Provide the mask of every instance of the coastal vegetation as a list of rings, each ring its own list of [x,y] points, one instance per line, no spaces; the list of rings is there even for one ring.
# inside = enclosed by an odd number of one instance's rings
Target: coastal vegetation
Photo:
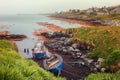
[[[104,80],[102,79],[107,80],[118,80],[120,79],[119,74],[120,76],[120,69],[119,71],[120,67],[120,41],[119,39],[120,35],[119,31],[120,33],[120,28],[118,27],[106,27],[100,26],[102,27],[90,27],[76,28],[72,28],[67,30],[67,32],[71,33],[73,34],[73,38],[70,40],[75,41],[77,39],[78,39],[83,42],[85,42],[89,44],[94,44],[94,46],[95,46],[93,50],[91,50],[89,57],[95,57],[99,58],[100,57],[104,59],[104,63],[103,61],[102,66],[106,67],[108,69],[109,67],[110,71],[116,72],[114,71],[118,71],[115,73],[93,73],[88,76],[85,80]]]
[[[33,61],[28,59],[24,59],[20,54],[15,51],[17,51],[17,47],[16,47],[15,43],[8,41],[4,40],[0,40],[0,80],[64,80],[64,78],[52,76],[54,75],[52,74],[51,73],[46,71],[38,66],[38,64],[37,64]]]
[[[101,8],[94,7],[83,10],[77,9],[71,9],[68,11],[64,11],[59,13],[57,12],[56,11],[55,16],[59,17],[75,19],[83,19],[81,18],[85,19],[89,18],[93,19],[106,20],[111,20],[116,19],[120,20],[120,14],[119,16],[120,12],[120,5],[115,6],[107,7],[105,6]]]
[[[104,63],[103,65],[107,67],[111,65],[115,65],[119,62],[120,58],[119,55],[120,57],[120,41],[119,39],[120,35],[119,31],[120,33],[120,28],[118,27],[86,27],[86,28],[84,27],[82,28],[76,28],[68,29],[68,32],[73,33],[74,37],[73,37],[74,39],[73,40],[77,38],[78,39],[83,40],[81,41],[85,41],[89,43],[93,43],[95,46],[93,50],[91,52],[90,56],[93,57],[100,57],[104,59],[105,59]]]
[[[101,8],[94,7],[83,10],[77,9],[71,9],[67,11],[55,12],[57,13],[50,15],[53,17],[61,18],[68,19],[77,20],[88,21],[93,23],[102,24],[100,25],[115,26],[120,26],[120,5],[115,6],[107,7],[105,6]]]
[[[120,78],[119,74],[120,76],[120,71],[116,71],[118,72],[111,74],[113,73],[103,73],[91,74],[86,78],[84,79],[87,80],[119,80]]]

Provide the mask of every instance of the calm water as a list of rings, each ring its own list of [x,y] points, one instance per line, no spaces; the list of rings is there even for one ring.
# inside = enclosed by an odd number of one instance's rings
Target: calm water
[[[30,58],[32,57],[32,53],[31,49],[33,48],[35,43],[37,40],[37,38],[32,34],[35,30],[39,29],[43,29],[46,27],[37,24],[36,22],[46,22],[54,24],[60,26],[64,28],[78,27],[82,26],[78,24],[73,24],[68,22],[56,20],[54,20],[44,15],[0,15],[0,31],[2,31],[6,30],[10,31],[11,34],[23,34],[28,36],[28,38],[22,41],[18,41],[16,42],[18,46],[19,52],[20,54],[26,58]],[[24,53],[24,49],[29,49],[29,55],[28,53]]]
[[[77,27],[81,26],[78,24],[74,24],[63,21],[55,20],[51,19],[48,17],[44,15],[3,15],[5,16],[0,16],[0,27],[5,26],[7,26],[2,29],[0,29],[1,30],[7,30],[14,34],[14,33],[17,34],[24,34],[28,36],[28,37],[32,37],[32,35],[33,37],[32,32],[35,32],[33,31],[39,29],[44,28],[46,27],[42,26],[39,25],[35,23],[37,22],[45,22],[52,23],[56,25],[60,26],[64,28]]]

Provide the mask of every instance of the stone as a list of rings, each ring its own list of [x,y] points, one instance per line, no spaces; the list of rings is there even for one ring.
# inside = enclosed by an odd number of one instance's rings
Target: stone
[[[93,71],[97,72],[98,71],[97,68],[93,68]]]
[[[101,68],[101,72],[105,72],[106,68]]]
[[[57,51],[60,52],[62,52],[62,48],[59,47]]]
[[[99,65],[95,65],[96,68],[100,69],[101,66]]]
[[[81,50],[78,49],[74,49],[75,52],[79,52]]]
[[[88,59],[87,61],[89,64],[93,62],[93,60],[92,59]]]
[[[70,51],[74,51],[74,48],[73,47],[69,47],[68,50]]]
[[[61,51],[66,54],[68,52],[66,51],[68,50],[64,49]]]
[[[83,54],[79,52],[75,54],[82,56],[81,55]]]
[[[66,37],[61,37],[60,40],[64,41],[65,39],[66,41]]]
[[[97,64],[98,63],[100,66],[104,60],[103,58],[98,58]]]
[[[98,58],[98,62],[103,62],[105,60],[102,58]]]
[[[75,43],[73,44],[72,45],[73,48],[77,48],[79,46]]]
[[[86,55],[82,55],[81,58],[86,58],[88,56]]]
[[[85,65],[85,62],[81,62],[82,65]]]

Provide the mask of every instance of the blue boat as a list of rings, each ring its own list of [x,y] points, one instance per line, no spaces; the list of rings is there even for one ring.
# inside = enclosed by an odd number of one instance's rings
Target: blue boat
[[[41,43],[40,41],[36,43],[33,49],[33,58],[42,59],[40,58],[46,57],[44,56],[46,55],[45,48],[42,42]]]
[[[44,60],[43,63],[44,68],[49,71],[55,74],[55,75],[58,74],[56,75],[60,74],[60,73],[62,69],[63,64],[63,60],[62,57],[57,54],[51,54],[53,55],[49,58]]]

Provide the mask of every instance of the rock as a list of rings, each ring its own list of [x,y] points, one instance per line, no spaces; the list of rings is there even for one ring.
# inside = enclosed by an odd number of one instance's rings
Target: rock
[[[89,64],[93,62],[93,60],[92,59],[88,59],[87,61]]]
[[[61,41],[65,41],[66,39],[66,37],[61,37],[60,39]]]
[[[82,53],[78,52],[77,54],[76,52],[76,55],[80,55],[81,57]]]
[[[85,62],[81,62],[82,65],[85,65]]]
[[[104,60],[103,58],[98,58],[97,64],[101,65]]]
[[[82,55],[81,58],[86,58],[88,56],[86,55]]]
[[[101,72],[105,72],[106,68],[101,68]]]
[[[99,70],[97,68],[93,68],[93,71],[96,72]]]
[[[59,41],[59,42],[62,46],[64,43],[64,41]]]
[[[78,46],[75,42],[73,45],[72,43],[72,46],[74,49],[79,47]]]
[[[70,51],[74,51],[74,48],[73,47],[69,47],[68,50]]]
[[[76,55],[76,57],[77,59],[81,57],[81,55]]]
[[[59,47],[57,50],[58,52],[62,52],[62,48]]]
[[[102,67],[99,65],[95,65],[96,68],[100,69]]]
[[[64,42],[64,46],[71,46],[70,42],[69,42],[67,38]]]
[[[67,54],[67,49],[63,49],[62,52],[65,54]]]
[[[103,62],[105,60],[102,58],[98,58],[98,62]]]
[[[74,49],[75,52],[80,52],[80,50],[78,49]]]

